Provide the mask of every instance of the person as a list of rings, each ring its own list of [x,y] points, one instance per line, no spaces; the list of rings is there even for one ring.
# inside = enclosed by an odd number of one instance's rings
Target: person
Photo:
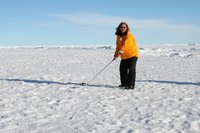
[[[116,31],[115,35],[117,35],[116,42],[116,49],[115,51],[113,60],[117,59],[120,55],[121,58],[119,70],[120,70],[120,77],[121,85],[118,86],[127,89],[134,89],[135,85],[136,71],[136,64],[138,57],[139,54],[135,39],[129,28],[128,24],[125,22],[121,22],[116,29]]]

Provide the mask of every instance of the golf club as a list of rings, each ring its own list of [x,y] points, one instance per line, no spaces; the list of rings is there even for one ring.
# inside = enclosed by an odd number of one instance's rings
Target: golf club
[[[102,72],[114,61],[114,59],[112,60],[100,71],[88,82],[86,83],[82,83],[83,86],[84,84],[84,86],[89,84],[90,83]]]

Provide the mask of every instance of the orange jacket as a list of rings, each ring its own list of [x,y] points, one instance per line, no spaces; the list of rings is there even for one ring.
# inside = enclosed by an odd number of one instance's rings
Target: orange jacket
[[[127,59],[133,57],[138,57],[139,55],[138,50],[134,36],[133,36],[129,31],[127,35],[123,37],[117,36],[116,43],[116,49],[114,57],[122,56],[121,57],[121,59]]]

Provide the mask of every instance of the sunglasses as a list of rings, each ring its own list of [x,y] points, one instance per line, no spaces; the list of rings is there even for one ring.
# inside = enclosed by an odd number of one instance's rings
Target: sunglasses
[[[123,26],[119,28],[124,29],[127,27]]]

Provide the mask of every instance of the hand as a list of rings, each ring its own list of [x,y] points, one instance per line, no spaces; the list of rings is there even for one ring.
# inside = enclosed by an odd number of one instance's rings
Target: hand
[[[123,54],[125,52],[123,50],[119,50],[119,54]]]
[[[113,60],[117,59],[118,57],[119,56],[114,56]]]

